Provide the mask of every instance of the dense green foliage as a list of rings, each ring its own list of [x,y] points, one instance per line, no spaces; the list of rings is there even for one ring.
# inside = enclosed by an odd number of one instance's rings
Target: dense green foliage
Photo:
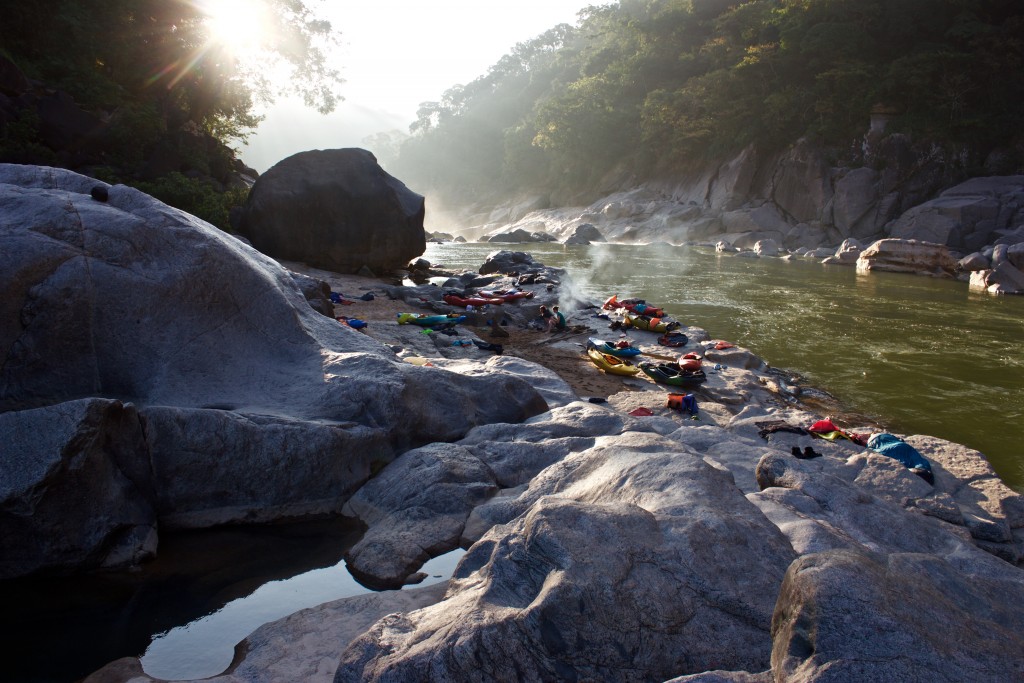
[[[584,191],[612,169],[624,169],[643,175],[675,171],[753,143],[766,150],[781,148],[806,135],[841,155],[866,134],[871,109],[880,104],[897,114],[887,129],[954,149],[969,147],[981,153],[1019,143],[1024,124],[1024,5],[1013,0],[621,0],[615,4],[584,9],[576,27],[563,25],[519,46],[476,81],[447,90],[440,102],[424,103],[410,138],[390,165],[406,181],[461,203],[497,187],[507,193],[521,188],[556,187],[566,191]]]
[[[0,161],[57,165],[139,187],[176,206],[226,227],[229,207],[245,193],[231,190],[233,171],[243,169],[228,145],[244,138],[260,120],[253,113],[254,104],[284,93],[296,93],[325,113],[337,104],[336,87],[342,82],[337,71],[328,67],[324,47],[333,37],[329,23],[317,20],[302,0],[264,0],[267,24],[260,43],[241,58],[213,36],[204,12],[205,0],[34,0],[30,2],[4,2],[0,33],[1,53],[37,84],[8,108],[0,107]],[[53,99],[54,89],[72,96],[73,105],[61,105],[79,122],[73,134],[55,135],[35,112]],[[290,75],[285,88],[275,89],[267,75],[283,69]],[[245,10],[256,12],[259,4],[252,1]]]

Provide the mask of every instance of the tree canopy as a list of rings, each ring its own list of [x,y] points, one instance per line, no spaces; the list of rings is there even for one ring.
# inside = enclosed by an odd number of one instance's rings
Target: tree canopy
[[[259,122],[254,105],[286,93],[300,95],[307,104],[327,113],[337,105],[342,78],[329,64],[327,49],[335,36],[329,23],[318,19],[303,0],[108,0],[35,0],[31,2],[4,2],[0,33],[1,52],[29,78],[70,95],[77,107],[96,116],[103,124],[89,140],[76,141],[74,151],[48,146],[33,106],[22,107],[15,119],[0,117],[0,160],[30,163],[48,163],[82,170],[112,181],[138,184],[189,211],[197,208],[189,197],[203,195],[205,204],[225,187],[206,187],[198,175],[223,183],[236,155],[226,145],[245,138]],[[228,42],[229,33],[218,35],[212,19],[218,8],[236,12],[237,30],[247,42],[244,55]],[[226,225],[226,210],[222,206],[216,220]],[[35,97],[46,97],[37,87]]]
[[[1019,75],[1024,56],[1024,7],[1012,0],[623,0],[583,10],[576,26],[561,26],[518,46],[476,81],[450,89],[439,102],[426,103],[392,167],[408,182],[445,194],[452,201],[465,201],[493,188],[559,187],[569,191],[586,189],[617,166],[642,174],[668,173],[753,143],[769,150],[785,147],[804,135],[839,151],[850,148],[867,130],[871,110],[880,104],[895,116],[888,129],[947,146],[969,147],[980,152],[1019,143],[1024,117],[1024,84]]]

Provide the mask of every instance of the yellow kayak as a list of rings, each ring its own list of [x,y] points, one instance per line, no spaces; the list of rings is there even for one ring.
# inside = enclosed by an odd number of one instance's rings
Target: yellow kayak
[[[624,360],[609,354],[604,353],[594,348],[589,348],[587,352],[593,363],[600,369],[607,373],[628,376],[634,376],[640,371],[638,367]]]

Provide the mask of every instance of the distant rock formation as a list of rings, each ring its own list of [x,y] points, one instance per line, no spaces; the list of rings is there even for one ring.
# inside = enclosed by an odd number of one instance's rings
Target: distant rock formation
[[[238,230],[259,250],[277,259],[296,261],[341,273],[354,273],[364,266],[378,274],[401,267],[425,251],[424,198],[408,189],[403,183],[383,170],[369,151],[356,148],[304,151],[278,162],[256,181],[240,214]]]
[[[546,409],[546,403],[527,381],[510,375],[468,376],[400,363],[390,348],[311,309],[290,272],[232,236],[131,188],[107,184],[61,169],[0,164],[0,433],[6,441],[0,463],[0,579],[36,572],[131,565],[156,550],[156,529],[190,528],[337,512],[372,472],[409,448],[458,438],[474,426],[492,421],[517,422]]]
[[[594,242],[605,242],[606,240],[600,231],[593,225],[589,223],[582,223],[576,227],[568,237],[563,242],[568,245],[577,244],[590,244]]]
[[[883,239],[913,240],[945,246],[955,260],[974,253],[981,255],[963,263],[962,280],[972,271],[994,271],[1000,262],[993,253],[996,246],[1024,244],[1024,175],[977,177],[964,181],[960,165],[930,149],[917,148],[905,135],[895,134],[885,136],[869,135],[848,166],[833,165],[822,150],[807,140],[796,141],[789,149],[767,155],[750,146],[729,159],[712,161],[705,166],[639,184],[628,179],[588,205],[534,210],[521,215],[510,208],[524,206],[519,197],[500,207],[466,207],[463,223],[470,234],[515,235],[533,230],[538,225],[567,244],[579,224],[592,224],[612,243],[641,243],[698,244],[748,256],[758,242],[774,241],[781,250],[821,259],[831,264],[855,265],[859,253],[837,245],[868,245]],[[983,288],[994,293],[1017,291],[1013,272],[975,277],[976,282],[989,281]],[[1024,266],[1010,262],[1019,271]]]

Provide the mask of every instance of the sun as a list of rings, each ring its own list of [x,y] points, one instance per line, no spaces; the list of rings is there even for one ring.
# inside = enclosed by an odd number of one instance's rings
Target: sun
[[[250,57],[261,51],[272,31],[272,25],[266,4],[257,0],[198,0],[197,6],[205,16],[204,22],[210,34],[210,43],[226,49],[236,58],[243,59]]]

